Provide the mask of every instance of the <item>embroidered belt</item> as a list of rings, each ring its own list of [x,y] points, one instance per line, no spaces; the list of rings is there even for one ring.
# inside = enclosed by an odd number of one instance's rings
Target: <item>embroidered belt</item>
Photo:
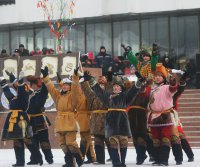
[[[86,114],[90,113],[88,109],[88,111],[84,110],[80,111],[82,110],[77,110],[76,113],[79,114]]]
[[[45,113],[40,113],[36,114],[28,114],[29,119],[31,119],[31,117],[35,118],[33,117],[45,116]]]
[[[44,120],[47,127],[48,127],[52,124],[51,123],[48,119],[45,113],[39,113],[37,114],[28,114],[28,117],[30,121],[32,117],[33,118],[42,116]]]
[[[94,110],[93,113],[103,114],[108,112],[108,110]]]
[[[173,109],[173,108],[168,109],[160,112],[161,111],[155,111],[150,108],[150,111],[153,113],[161,113],[159,114],[171,112]]]
[[[77,114],[75,113],[77,112],[67,111],[59,111],[56,113],[60,116],[73,115]]]
[[[127,111],[129,111],[131,109],[140,109],[146,111],[146,108],[145,108],[141,106],[129,106],[128,108],[127,106]]]
[[[126,109],[113,108],[109,108],[108,111],[108,112],[112,111],[125,112],[126,112]]]

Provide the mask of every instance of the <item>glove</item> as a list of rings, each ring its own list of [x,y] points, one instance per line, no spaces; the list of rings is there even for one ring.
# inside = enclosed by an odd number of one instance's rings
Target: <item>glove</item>
[[[41,69],[41,73],[42,73],[44,79],[47,75],[48,77],[48,67],[46,65],[44,69]]]
[[[121,44],[121,47],[125,50],[123,51],[128,52],[127,47],[126,48],[124,44]]]
[[[83,76],[84,80],[85,81],[89,81],[92,77],[89,72],[90,71],[85,71]]]
[[[135,74],[137,77],[140,83],[141,81],[141,83],[145,82],[145,77],[144,79],[138,71],[136,71]]]
[[[4,77],[0,77],[0,86],[2,87],[7,84],[6,79]]]
[[[127,46],[126,49],[127,51],[131,51],[132,49],[132,47],[131,46]]]
[[[190,77],[190,76],[188,72],[186,71],[182,76],[180,79],[180,82],[184,83],[191,78]]]
[[[172,75],[169,80],[169,84],[172,86],[175,86],[177,82],[176,81],[176,77]]]
[[[21,84],[23,83],[24,79],[24,72],[22,70],[19,74],[19,78],[18,83]]]
[[[125,48],[125,45],[123,44],[120,45],[122,46],[120,47]]]
[[[78,66],[75,70],[74,68],[74,74],[77,76],[79,68]]]
[[[13,83],[16,79],[16,78],[13,74],[12,72],[7,72],[9,71],[5,70],[6,73],[9,77],[10,82]]]
[[[61,78],[61,77],[58,72],[56,72],[57,76],[57,80],[59,84],[60,83],[62,79]]]

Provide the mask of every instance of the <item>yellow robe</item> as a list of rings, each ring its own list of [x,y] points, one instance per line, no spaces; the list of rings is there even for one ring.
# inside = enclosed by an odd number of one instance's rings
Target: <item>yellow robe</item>
[[[73,131],[77,131],[77,126],[75,117],[76,115],[75,109],[77,102],[77,97],[76,91],[77,93],[78,89],[79,83],[78,85],[79,80],[78,76],[73,76],[73,82],[71,87],[71,91],[68,91],[66,94],[62,95],[61,95],[60,91],[56,88],[55,87],[48,76],[43,79],[43,80],[53,100],[56,105],[57,114],[55,120],[55,132]]]

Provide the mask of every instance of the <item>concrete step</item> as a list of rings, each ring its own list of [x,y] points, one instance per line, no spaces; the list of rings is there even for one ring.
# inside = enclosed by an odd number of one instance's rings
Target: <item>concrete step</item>
[[[199,108],[200,106],[200,101],[198,102],[194,102],[180,103],[182,102],[178,103],[180,109],[181,106],[182,107],[190,107],[195,108],[195,107]]]
[[[193,97],[195,98],[186,97],[184,98],[180,98],[178,102],[179,104],[193,102],[200,102],[200,96],[199,98]]]
[[[185,126],[184,124],[183,128],[185,132],[190,131],[188,132],[193,131],[200,131],[200,126]]]
[[[179,113],[179,117],[183,117],[194,116],[200,116],[200,112],[196,111],[192,111],[194,112],[181,112]]]
[[[200,106],[198,107],[182,107],[182,106],[178,108],[178,113],[185,112],[189,112],[196,111],[200,112]]]
[[[196,122],[192,122],[187,120],[183,121],[182,120],[183,128],[184,130],[185,128],[186,127],[191,126],[195,126],[196,128],[196,126],[200,127],[200,120]],[[188,122],[187,123],[187,121],[188,121]]]
[[[192,147],[198,147],[199,149],[200,145],[200,142],[191,142],[190,145]]]
[[[187,137],[192,136],[200,136],[200,131],[185,131],[186,136],[189,136]],[[199,142],[200,142],[200,141],[199,140]]]
[[[186,98],[200,98],[200,93],[195,93],[191,94],[182,94],[179,99]]]
[[[198,123],[199,121],[200,123],[200,117],[196,116],[187,116],[189,117],[181,116],[179,114],[179,118],[184,126],[185,123],[190,123],[188,124],[193,123],[194,123],[194,125]]]
[[[190,142],[188,143],[195,142],[200,142],[200,137],[192,136],[186,136],[188,141]]]
[[[200,93],[200,89],[185,89],[184,93],[182,94],[193,94]]]

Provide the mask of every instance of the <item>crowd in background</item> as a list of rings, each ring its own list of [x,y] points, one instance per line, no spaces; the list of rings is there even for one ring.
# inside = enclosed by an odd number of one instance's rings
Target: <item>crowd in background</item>
[[[107,53],[105,47],[101,45],[99,52],[95,57],[92,52],[88,52],[87,54],[82,54],[81,57],[82,66],[84,67],[97,68],[102,68],[103,75],[106,75],[107,70],[108,71],[112,72],[113,75],[125,75],[130,74],[131,64],[127,59],[127,57],[126,53],[120,56],[113,56]],[[191,88],[195,87],[196,81],[195,77],[196,71],[196,65],[194,60],[192,59],[181,59],[181,58],[174,63],[169,55],[167,53],[164,55],[159,55],[159,62],[160,62],[168,69],[175,69],[173,68],[180,69],[185,71],[189,71],[191,75],[191,78],[187,86]],[[29,52],[29,50],[25,48],[23,44],[20,44],[18,49],[15,49],[13,54],[14,55],[10,56],[5,49],[2,49],[0,56],[0,58],[12,57],[25,56],[35,56],[48,55],[52,55],[56,54],[55,50],[54,49],[45,47],[41,50],[37,46],[34,51]],[[139,61],[143,60],[142,59],[142,52],[144,52],[144,49],[141,49],[135,54]],[[132,50],[131,46],[127,46],[128,49]],[[69,53],[73,53],[70,51],[66,52]]]

